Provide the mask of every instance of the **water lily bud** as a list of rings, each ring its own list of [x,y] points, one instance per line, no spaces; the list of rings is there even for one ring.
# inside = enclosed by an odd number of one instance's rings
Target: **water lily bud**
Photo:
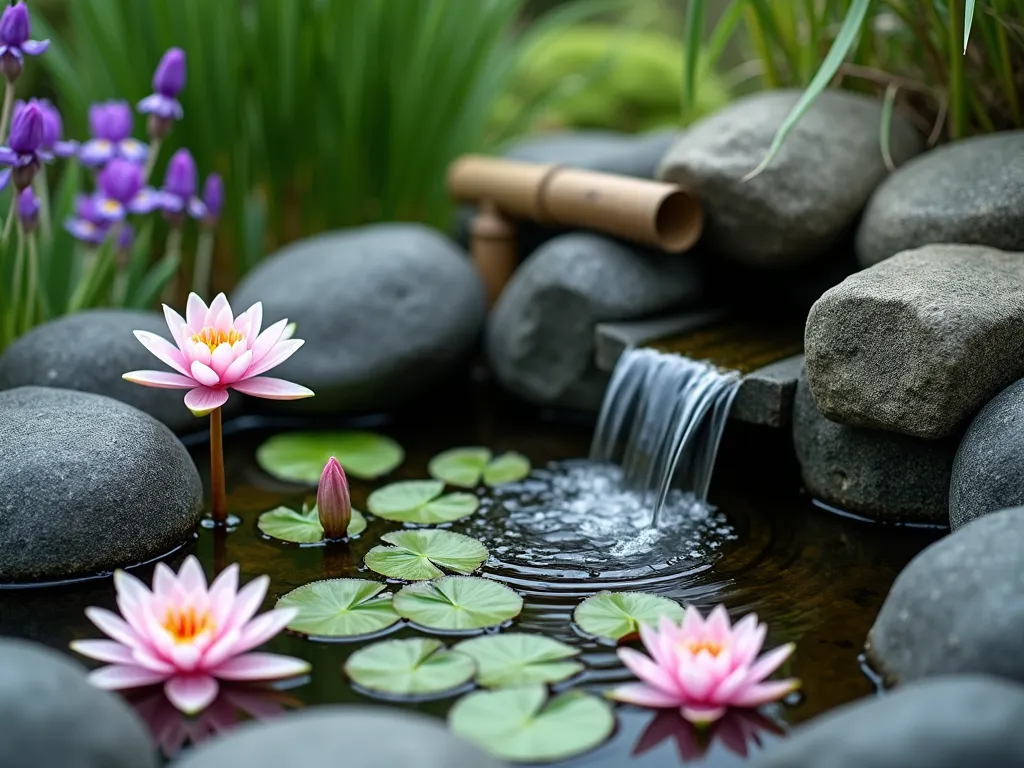
[[[352,514],[350,494],[347,479],[343,469],[335,457],[331,457],[326,464],[319,483],[317,495],[317,506],[319,519],[326,539],[340,539],[345,537]]]

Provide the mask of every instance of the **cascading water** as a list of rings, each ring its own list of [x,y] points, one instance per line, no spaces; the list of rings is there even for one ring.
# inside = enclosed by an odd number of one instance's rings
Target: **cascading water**
[[[623,487],[639,492],[652,503],[651,522],[656,526],[677,471],[681,472],[680,485],[703,503],[706,499],[718,448],[739,383],[739,375],[734,372],[723,372],[707,363],[649,349],[629,349],[620,357],[605,395],[591,447],[590,458],[595,461],[612,462],[621,443],[625,443],[621,461]]]

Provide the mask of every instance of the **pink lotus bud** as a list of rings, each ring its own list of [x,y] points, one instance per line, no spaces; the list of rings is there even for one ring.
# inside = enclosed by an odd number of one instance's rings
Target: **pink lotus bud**
[[[348,482],[343,469],[337,459],[331,456],[324,469],[318,486],[317,499],[318,518],[324,530],[324,539],[340,539],[346,536],[351,517],[351,502]]]

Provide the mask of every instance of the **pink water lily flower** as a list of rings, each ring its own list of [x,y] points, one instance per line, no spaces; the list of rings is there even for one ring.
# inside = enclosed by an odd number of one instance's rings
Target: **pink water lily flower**
[[[758,658],[767,630],[765,623],[758,623],[756,614],[749,614],[733,627],[724,606],[719,605],[704,619],[696,607],[688,606],[680,627],[666,617],[662,617],[658,631],[642,625],[640,629],[641,638],[650,657],[628,648],[618,649],[619,658],[642,682],[619,687],[607,695],[613,699],[650,708],[678,708],[683,717],[696,724],[706,724],[721,718],[730,707],[753,708],[781,698],[799,687],[799,681],[794,679],[764,682],[793,652],[794,644],[784,645]]]
[[[275,636],[296,616],[296,609],[275,609],[253,618],[264,598],[269,582],[268,576],[260,576],[238,590],[238,564],[226,568],[208,588],[202,567],[194,556],[188,556],[177,575],[163,563],[156,566],[152,592],[137,578],[119,570],[114,577],[118,606],[123,618],[108,610],[94,607],[86,609],[87,617],[112,640],[77,640],[70,645],[77,653],[109,664],[91,672],[88,679],[97,687],[114,690],[135,688],[163,683],[166,697],[181,711],[191,715],[203,710],[215,700],[219,691],[218,681],[254,681],[294,677],[310,671],[308,662],[282,655],[250,651]]]
[[[189,390],[184,399],[186,406],[197,416],[207,415],[227,402],[229,388],[256,397],[277,400],[290,400],[310,397],[315,394],[307,388],[284,380],[261,375],[286,360],[304,344],[303,340],[293,339],[286,318],[261,331],[263,304],[258,302],[235,318],[225,294],[218,294],[208,307],[198,295],[191,293],[188,298],[185,319],[164,304],[164,313],[175,346],[157,334],[136,330],[135,335],[146,348],[176,372],[134,371],[123,374],[123,379],[146,386]]]

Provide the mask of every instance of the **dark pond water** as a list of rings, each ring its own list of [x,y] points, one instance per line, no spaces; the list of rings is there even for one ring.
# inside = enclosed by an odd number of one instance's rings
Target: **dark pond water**
[[[768,647],[795,640],[798,649],[782,672],[804,681],[800,694],[751,718],[730,717],[703,739],[673,712],[661,713],[619,706],[617,731],[601,748],[561,764],[586,768],[738,765],[761,745],[783,737],[788,728],[832,707],[875,692],[858,659],[866,632],[896,573],[914,554],[937,537],[939,532],[872,525],[827,512],[802,495],[787,433],[732,424],[727,431],[710,497],[717,510],[711,517],[683,515],[659,541],[609,541],[610,531],[586,516],[590,506],[605,511],[629,504],[609,490],[606,473],[577,463],[548,465],[586,457],[592,425],[524,410],[478,384],[453,393],[430,410],[409,414],[375,428],[397,439],[407,451],[406,461],[394,474],[377,483],[426,477],[427,460],[441,450],[465,444],[526,453],[539,471],[524,487],[485,499],[481,513],[453,527],[486,539],[493,554],[484,571],[519,590],[526,602],[515,628],[545,634],[582,647],[587,671],[569,683],[597,690],[630,679],[610,647],[582,639],[571,627],[570,614],[580,598],[606,587],[640,589],[707,606],[723,601],[735,616],[755,610],[769,625]],[[399,526],[377,520],[353,544],[330,547],[298,547],[264,539],[256,528],[257,514],[280,504],[298,506],[316,493],[277,482],[258,469],[254,449],[274,430],[256,427],[227,436],[229,499],[232,511],[242,522],[227,536],[203,528],[172,565],[190,550],[198,554],[210,576],[231,562],[241,562],[243,582],[265,572],[272,578],[266,609],[287,591],[317,579],[348,576],[378,578],[362,569],[362,557],[382,532]],[[348,687],[340,669],[348,656],[363,644],[314,642],[283,634],[268,649],[309,659],[314,668],[310,678],[285,691],[228,691],[197,721],[180,717],[158,692],[130,696],[167,754],[249,717],[271,717],[292,708],[321,703],[381,703]],[[66,649],[70,639],[99,636],[82,612],[86,605],[113,606],[113,587],[109,579],[59,588],[0,591],[0,631]],[[455,699],[449,698],[401,706],[443,717]],[[362,510],[373,484],[352,480],[353,504]],[[560,520],[543,511],[554,494],[567,514]],[[200,468],[207,465],[206,445],[192,448]],[[544,537],[530,534],[531,519],[544,526]],[[415,631],[400,627],[391,637],[413,636]],[[583,485],[583,498],[569,498]]]

